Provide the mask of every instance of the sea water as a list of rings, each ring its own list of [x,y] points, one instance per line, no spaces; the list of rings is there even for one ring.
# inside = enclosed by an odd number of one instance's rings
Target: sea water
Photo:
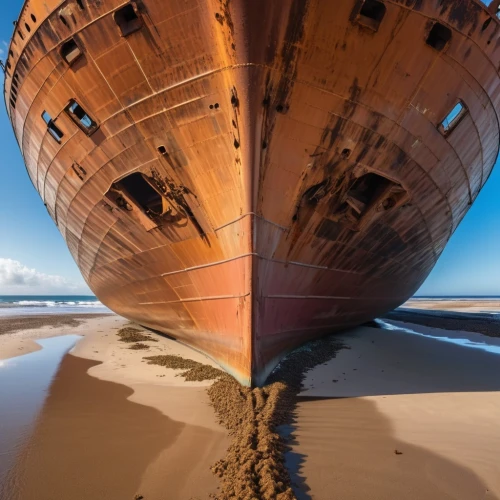
[[[419,332],[413,329],[399,326],[385,320],[377,319],[375,321],[381,328],[402,333],[410,334],[443,342],[449,343],[467,348],[476,349],[494,354],[500,354],[500,339],[486,336],[472,332],[460,332],[450,331],[449,335],[444,334],[447,330],[437,328],[432,330],[433,334]],[[419,325],[414,325],[416,329]],[[441,335],[436,332],[442,332]],[[467,335],[468,338],[463,337]]]
[[[110,313],[111,311],[107,308],[93,295],[41,295],[35,296],[31,295],[0,295],[0,317],[5,316],[11,316],[49,314],[101,313]]]

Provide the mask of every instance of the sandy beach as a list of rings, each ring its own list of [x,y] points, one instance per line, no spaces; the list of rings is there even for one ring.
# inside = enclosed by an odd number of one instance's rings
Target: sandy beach
[[[454,301],[450,301],[450,308],[446,309],[446,301],[437,301],[439,304],[431,303],[429,308],[417,307],[411,307],[399,308],[389,313],[385,317],[388,319],[430,327],[454,331],[464,331],[473,332],[492,337],[500,337],[500,307],[498,313],[494,310],[486,312],[480,308],[483,306],[470,305],[471,310],[466,307],[462,309],[454,308]],[[481,312],[474,312],[474,309],[481,309]],[[418,305],[421,305],[419,300]]]
[[[178,371],[145,364],[143,356],[165,353],[183,355],[210,364],[208,358],[166,338],[155,336],[156,342],[147,342],[151,347],[146,350],[131,350],[129,345],[118,341],[117,330],[129,322],[112,314],[82,320],[76,327],[60,324],[53,317],[50,325],[0,335],[0,350],[3,359],[41,348],[33,340],[71,333],[84,335],[72,352],[63,358],[31,436],[4,486],[2,499],[37,500],[105,498],[121,500],[139,495],[149,498],[206,498],[208,494],[216,492],[217,480],[209,469],[226,451],[228,444],[225,430],[217,423],[205,390],[208,382],[186,382],[175,376]]]
[[[500,299],[495,298],[451,299],[436,299],[412,298],[402,305],[401,308],[406,309],[415,309],[429,311],[451,311],[467,313],[500,313]]]
[[[348,349],[340,351],[335,359],[309,372],[297,409],[293,448],[287,460],[293,466],[298,499],[346,498],[353,499],[442,499],[467,500],[500,498],[500,359],[498,355],[426,337],[381,329],[362,327],[341,336]],[[443,335],[443,330],[401,323],[399,325],[427,335]],[[467,332],[456,332],[456,338],[467,338]],[[499,339],[487,339],[499,348]]]
[[[145,349],[133,349],[117,335],[129,322],[115,315],[83,315],[86,317],[18,318],[8,326],[8,317],[0,320],[0,358],[5,360],[42,349],[37,340],[71,334],[83,336],[71,352],[63,357],[43,405],[21,451],[16,456],[0,494],[2,500],[39,500],[104,498],[120,500],[142,496],[144,500],[228,498],[228,491],[238,491],[233,498],[341,499],[461,500],[500,499],[500,338],[443,327],[443,315],[411,312],[415,320],[429,322],[441,328],[398,321],[391,314],[385,320],[387,329],[364,326],[330,338],[344,346],[339,352],[327,338],[313,348],[324,356],[327,344],[335,356],[317,357],[318,365],[307,373],[295,406],[293,391],[279,393],[279,380],[300,385],[300,366],[309,352],[309,367],[317,362],[307,347],[280,365],[283,372],[268,390],[241,390],[242,399],[222,388],[220,404],[228,407],[229,420],[240,419],[243,427],[229,435],[215,412],[207,391],[213,381],[186,382],[177,371],[148,363],[143,357],[173,355],[218,368],[209,358],[187,347],[143,329]],[[277,473],[278,487],[268,485],[267,496],[244,495],[245,482],[238,477],[249,464],[270,463],[279,468],[282,445],[262,425],[280,423],[280,414],[289,415],[288,425],[280,427],[281,436],[290,436],[291,450],[284,454],[294,494],[279,485],[283,472]],[[471,314],[471,320],[460,324],[491,331],[499,327],[493,319]],[[253,431],[257,441],[251,446]]]
[[[0,360],[22,355],[39,350],[41,346],[35,340],[61,335],[74,334],[85,334],[100,329],[103,323],[109,328],[115,324],[123,324],[120,318],[114,315],[104,314],[47,314],[39,315],[0,317]]]

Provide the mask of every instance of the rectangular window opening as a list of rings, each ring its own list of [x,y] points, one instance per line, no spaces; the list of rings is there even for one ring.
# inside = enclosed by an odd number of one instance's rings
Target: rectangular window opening
[[[121,35],[125,37],[138,30],[142,28],[143,23],[142,18],[138,15],[136,7],[134,3],[129,3],[116,11],[114,14],[114,18],[115,22],[120,29]]]
[[[426,43],[430,46],[439,51],[442,51],[451,39],[452,33],[450,29],[443,25],[439,23],[435,23],[429,33]]]
[[[443,135],[448,135],[455,128],[466,113],[467,109],[463,103],[459,101],[440,124],[438,128]]]
[[[357,19],[358,23],[375,31],[377,31],[384,17],[386,12],[386,8],[383,2],[376,0],[365,0],[362,6]]]
[[[68,65],[72,66],[71,65],[83,54],[73,38],[64,43],[61,48],[60,52],[62,57]]]
[[[71,100],[66,109],[67,113],[71,118],[87,135],[91,135],[98,128],[96,123],[75,100]]]
[[[57,127],[49,114],[45,111],[42,114],[42,118],[46,124],[47,125],[47,129],[51,136],[59,143],[60,143],[64,135],[62,131]]]

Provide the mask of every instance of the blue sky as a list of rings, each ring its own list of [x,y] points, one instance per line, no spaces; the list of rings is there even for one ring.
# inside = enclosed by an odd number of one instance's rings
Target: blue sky
[[[65,244],[63,239],[46,210],[27,173],[6,113],[3,98],[3,79],[2,81],[2,96],[0,107],[0,294],[52,294],[67,293],[76,294],[91,293],[84,281]],[[19,14],[22,4],[21,0],[11,0],[1,4],[0,29],[0,59],[4,60],[7,49],[4,43],[9,43],[13,28],[13,22]]]
[[[4,108],[3,99],[0,108],[0,294],[89,293],[88,289],[61,236],[42,203],[27,174]],[[418,293],[422,295],[500,295],[500,167],[496,167],[490,179],[466,217],[453,236],[437,265]],[[12,33],[12,21],[16,19],[22,4],[21,0],[13,0],[2,5],[0,20],[0,58],[5,59],[6,45],[2,42],[8,42]]]

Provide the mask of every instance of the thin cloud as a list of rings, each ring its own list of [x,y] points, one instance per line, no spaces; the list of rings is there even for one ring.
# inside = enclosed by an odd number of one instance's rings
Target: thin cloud
[[[38,294],[57,293],[75,293],[88,292],[88,288],[84,285],[75,283],[59,275],[49,275],[27,267],[20,262],[9,258],[0,258],[0,294]]]

